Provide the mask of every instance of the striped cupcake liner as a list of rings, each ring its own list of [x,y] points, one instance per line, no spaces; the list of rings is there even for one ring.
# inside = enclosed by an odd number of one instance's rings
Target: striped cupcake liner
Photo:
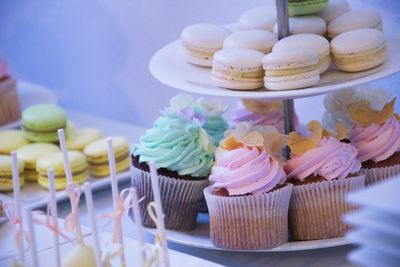
[[[226,249],[239,250],[247,249],[249,250],[271,248],[278,246],[286,242],[288,238],[288,209],[293,185],[289,184],[282,188],[271,192],[258,195],[234,196],[231,197],[219,196],[212,194],[212,187],[208,187],[204,189],[204,193],[209,211],[210,219],[210,238],[212,243],[217,247]]]
[[[342,220],[343,215],[357,209],[356,205],[347,203],[346,198],[349,193],[361,189],[365,187],[365,175],[358,176],[345,179],[325,181],[308,184],[294,186],[289,211],[289,221],[292,239],[297,240],[307,240],[331,238],[343,236],[349,228]]]
[[[400,173],[400,165],[395,165],[393,166],[392,166],[376,168],[366,169],[368,168],[362,168],[361,171],[365,176],[366,183],[366,187],[374,184],[380,182],[393,178],[397,177]]]
[[[203,196],[203,189],[208,185],[208,179],[196,180],[189,180],[177,179],[165,176],[159,175],[159,184],[161,200],[164,214],[165,226],[168,229],[174,230],[189,231],[194,229],[196,225],[197,217],[199,211],[201,207],[201,200]],[[148,204],[153,200],[153,196],[150,173],[133,167],[132,185],[137,188],[138,196],[140,198],[144,197],[144,200],[140,202],[140,207],[143,224],[148,227],[156,227],[148,214],[147,209]]]

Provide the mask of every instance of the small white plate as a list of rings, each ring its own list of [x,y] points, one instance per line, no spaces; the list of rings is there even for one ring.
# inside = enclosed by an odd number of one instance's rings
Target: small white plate
[[[57,103],[58,99],[55,93],[49,89],[43,86],[24,81],[17,81],[17,91],[19,98],[21,111],[32,105],[44,103],[49,103],[53,104]],[[20,124],[20,120],[5,124],[7,125],[0,126],[0,130],[5,129],[10,129],[18,127]]]
[[[209,227],[209,216],[205,213],[200,213],[198,217],[196,229],[186,232],[182,231],[166,230],[166,234],[168,241],[169,241],[183,245],[199,248],[226,251],[233,251],[233,250],[229,250],[215,247],[211,242],[209,236],[210,236]],[[317,249],[340,246],[351,244],[351,242],[344,237],[340,237],[338,238],[325,239],[308,241],[290,241],[277,247],[270,249],[248,250],[234,250],[235,251],[244,252],[274,252],[297,251]],[[153,234],[155,233],[155,229],[149,228],[144,228],[149,232]]]

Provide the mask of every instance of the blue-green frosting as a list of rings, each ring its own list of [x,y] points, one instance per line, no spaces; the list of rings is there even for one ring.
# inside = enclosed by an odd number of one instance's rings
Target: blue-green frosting
[[[205,135],[201,133],[202,129],[200,124],[196,122],[187,121],[172,115],[164,114],[165,115],[157,119],[152,128],[147,130],[145,134],[140,139],[140,144],[136,145],[133,150],[133,154],[139,157],[139,162],[145,162],[154,161],[157,168],[166,168],[169,170],[178,172],[179,175],[190,175],[194,177],[204,177],[209,175],[214,159],[214,155],[212,150],[212,146],[205,147],[204,142]]]
[[[214,146],[218,147],[219,143],[224,137],[224,132],[230,127],[227,123],[222,117],[218,116],[219,117],[212,117],[206,118],[205,122],[203,126],[203,127],[209,135],[213,138],[213,142]]]

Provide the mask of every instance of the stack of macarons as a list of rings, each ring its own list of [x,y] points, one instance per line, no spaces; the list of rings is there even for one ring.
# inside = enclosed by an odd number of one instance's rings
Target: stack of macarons
[[[101,177],[109,175],[108,166],[107,147],[102,143],[106,143],[100,130],[93,128],[76,129],[72,123],[67,120],[67,116],[64,110],[59,106],[47,104],[33,105],[22,112],[22,130],[8,130],[0,131],[0,154],[4,155],[4,159],[2,158],[3,165],[8,166],[1,175],[0,190],[11,190],[11,180],[3,178],[9,174],[6,170],[11,167],[8,157],[12,151],[16,151],[19,159],[23,163],[19,166],[24,166],[24,175],[20,176],[27,182],[37,182],[43,187],[48,188],[47,168],[54,168],[56,177],[55,185],[58,190],[66,187],[66,178],[62,154],[58,145],[58,129],[65,129],[66,140],[66,144],[73,180],[79,183],[83,183],[88,178],[89,174],[94,177]],[[128,169],[129,165],[129,153],[130,147],[127,139],[120,137],[114,137],[114,143],[115,157],[117,161],[117,172]]]
[[[216,86],[234,90],[254,90],[264,87],[270,90],[288,90],[312,87],[319,82],[320,78],[331,66],[333,62],[338,70],[346,72],[357,72],[367,70],[379,66],[384,62],[386,55],[386,42],[382,30],[382,20],[378,12],[374,10],[351,10],[346,0],[290,0],[288,4],[290,18],[289,22],[290,36],[278,41],[277,36],[276,8],[274,4],[253,8],[245,12],[239,19],[239,30],[232,32],[223,26],[210,24],[197,24],[186,27],[182,32],[181,39],[184,55],[188,62],[199,66],[212,67],[211,72],[212,80]]]

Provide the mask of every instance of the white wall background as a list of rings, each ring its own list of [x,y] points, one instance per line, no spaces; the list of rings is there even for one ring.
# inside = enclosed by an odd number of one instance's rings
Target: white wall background
[[[158,110],[166,104],[169,98],[178,92],[161,84],[152,77],[148,70],[148,63],[152,55],[162,46],[178,38],[181,30],[187,25],[200,22],[227,23],[237,20],[242,12],[252,7],[264,4],[265,0],[152,0],[0,0],[0,56],[6,59],[13,74],[18,78],[43,84],[53,89],[58,94],[61,104],[65,107],[132,123],[149,126],[158,115]],[[400,0],[348,0],[355,7],[361,2],[380,9],[384,18],[394,20],[400,23]],[[387,88],[395,94],[400,86],[400,76],[396,75],[375,85]],[[312,111],[304,109],[299,112],[311,113]]]

